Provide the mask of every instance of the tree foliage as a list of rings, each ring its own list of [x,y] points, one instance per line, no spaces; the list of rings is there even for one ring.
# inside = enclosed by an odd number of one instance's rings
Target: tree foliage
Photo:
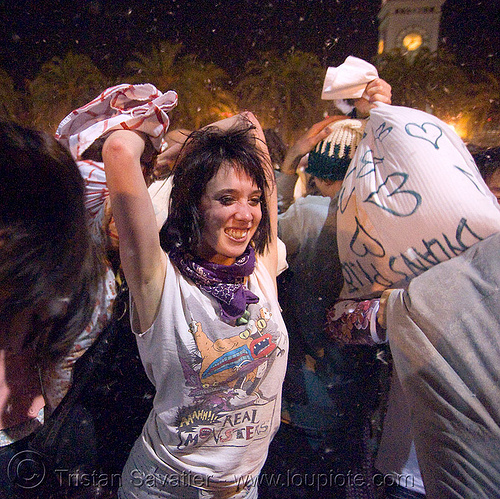
[[[16,89],[13,79],[10,76],[6,71],[0,68],[0,118],[2,119],[14,121],[20,124],[27,124],[28,120],[27,113],[27,100],[24,94]]]
[[[163,92],[173,89],[174,85],[179,77],[178,72],[178,65],[179,55],[182,49],[182,44],[173,44],[166,42],[161,42],[157,45],[152,47],[148,53],[136,52],[133,55],[133,59],[127,62],[126,67],[130,74],[130,83],[150,83],[154,85]]]
[[[289,142],[296,131],[301,130],[310,126],[321,118],[322,110],[320,99],[322,84],[325,72],[316,56],[310,53],[299,51],[293,51],[283,56],[275,51],[258,54],[256,59],[248,63],[237,87],[237,92],[244,107],[255,110],[263,124],[264,128],[278,129]]]
[[[468,83],[466,75],[455,63],[453,57],[445,53],[432,53],[428,50],[422,49],[412,56],[396,50],[382,57],[378,62],[380,76],[392,85],[392,96],[394,104],[420,109],[435,114],[440,118],[446,119],[457,114],[463,107],[466,102],[466,94]]]
[[[494,75],[487,73],[476,74],[473,79],[461,66],[457,65],[454,56],[442,51],[432,53],[427,50],[420,50],[412,57],[397,50],[378,58],[377,64],[381,77],[391,84],[393,104],[420,109],[434,114],[442,120],[459,128],[462,136],[472,140],[480,135],[494,103],[500,100],[500,87],[498,79]]]
[[[135,83],[142,82],[152,83],[161,91],[175,90],[179,96],[178,106],[171,113],[173,125],[177,128],[195,129],[238,112],[238,107],[234,98],[229,89],[229,77],[221,68],[212,63],[207,63],[190,54],[182,55],[182,44],[173,44],[162,42],[157,46],[153,47],[149,54],[139,53],[134,54],[134,59],[127,64],[128,69],[132,71],[131,81]]]
[[[43,65],[34,79],[29,82],[29,91],[31,96],[32,110],[32,125],[50,133],[54,133],[61,120],[73,110],[85,104],[94,98],[109,85],[109,81],[87,55],[69,53],[62,59],[56,56]]]
[[[326,68],[322,67],[317,57],[311,53],[295,50],[283,54],[277,51],[257,53],[255,58],[247,63],[244,70],[233,85],[225,71],[218,66],[186,52],[182,44],[163,41],[156,44],[147,52],[136,52],[125,66],[123,75],[115,83],[152,83],[162,91],[176,90],[179,96],[179,104],[171,113],[172,127],[195,129],[222,118],[235,114],[241,109],[250,109],[256,113],[265,128],[274,128],[289,143],[312,124],[320,120],[331,105],[319,99]],[[461,127],[463,136],[470,140],[480,137],[486,123],[498,123],[496,112],[500,107],[500,80],[490,73],[472,73],[457,64],[453,56],[441,51],[432,53],[423,49],[410,56],[397,51],[379,57],[376,62],[380,75],[392,85],[394,104],[417,108],[434,114],[445,121]],[[70,53],[63,58],[55,57],[43,65],[35,78],[27,83],[25,93],[17,89],[7,71],[0,71],[0,113],[2,117],[26,123],[52,133],[60,122],[68,113],[89,101],[112,83],[86,55]]]

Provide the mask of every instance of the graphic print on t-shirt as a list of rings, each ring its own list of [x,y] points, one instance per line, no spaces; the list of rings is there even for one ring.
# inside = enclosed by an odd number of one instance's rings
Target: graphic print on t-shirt
[[[272,390],[273,396],[267,397],[262,384],[277,356],[284,355],[283,351],[278,345],[282,333],[278,332],[269,310],[265,307],[254,305],[252,309],[254,317],[243,327],[231,329],[234,335],[213,340],[204,328],[209,329],[212,324],[203,324],[194,320],[189,326],[196,345],[196,351],[181,357],[182,368],[193,404],[180,409],[176,421],[179,438],[178,449],[185,449],[194,446],[247,446],[250,440],[268,438],[276,408],[276,389]]]

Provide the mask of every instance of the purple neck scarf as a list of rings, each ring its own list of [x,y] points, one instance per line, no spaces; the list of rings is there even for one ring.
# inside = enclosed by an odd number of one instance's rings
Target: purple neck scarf
[[[168,254],[183,276],[193,281],[199,288],[208,293],[216,299],[220,305],[221,317],[226,323],[231,323],[237,320],[245,313],[247,305],[259,302],[259,298],[246,287],[244,283],[245,278],[254,272],[255,262],[255,253],[253,247],[248,246],[244,253],[231,265],[222,265],[213,263],[176,250],[172,251]]]

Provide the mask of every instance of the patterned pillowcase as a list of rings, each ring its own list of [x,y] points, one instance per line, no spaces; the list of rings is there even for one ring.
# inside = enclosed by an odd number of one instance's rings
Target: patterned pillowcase
[[[338,245],[345,283],[341,297],[346,298],[359,298],[409,280],[438,263],[456,256],[477,242],[500,230],[500,207],[482,179],[472,157],[464,144],[448,125],[431,115],[421,111],[408,108],[379,104],[371,113],[363,138],[351,163],[339,195],[338,226]]]

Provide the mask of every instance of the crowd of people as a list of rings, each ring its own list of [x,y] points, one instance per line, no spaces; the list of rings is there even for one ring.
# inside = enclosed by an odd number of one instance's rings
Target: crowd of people
[[[471,244],[448,245],[453,257],[356,297],[349,296],[348,267],[342,256],[339,221],[346,208],[346,179],[365,179],[384,158],[356,154],[369,131],[371,113],[381,105],[391,109],[391,87],[378,77],[367,84],[362,97],[351,102],[350,115],[331,116],[313,125],[288,148],[274,130],[264,130],[252,112],[245,112],[197,130],[169,130],[169,112],[178,102],[174,91],[163,93],[151,85],[116,85],[63,119],[54,138],[10,123],[0,123],[0,467],[0,497],[239,498],[328,498],[351,499],[491,498],[500,496],[500,405],[498,360],[500,317],[497,230]],[[497,149],[471,151],[485,182],[455,166],[491,205],[492,217],[500,217]],[[439,149],[436,136],[412,123],[406,133]],[[421,194],[401,189],[406,179],[387,196],[410,193],[420,203]],[[372,196],[363,200],[394,214],[394,210]],[[380,195],[390,176],[372,193]],[[377,140],[384,141],[384,129],[377,129]],[[358,232],[349,234],[352,250]],[[394,241],[406,236],[394,230]]]

